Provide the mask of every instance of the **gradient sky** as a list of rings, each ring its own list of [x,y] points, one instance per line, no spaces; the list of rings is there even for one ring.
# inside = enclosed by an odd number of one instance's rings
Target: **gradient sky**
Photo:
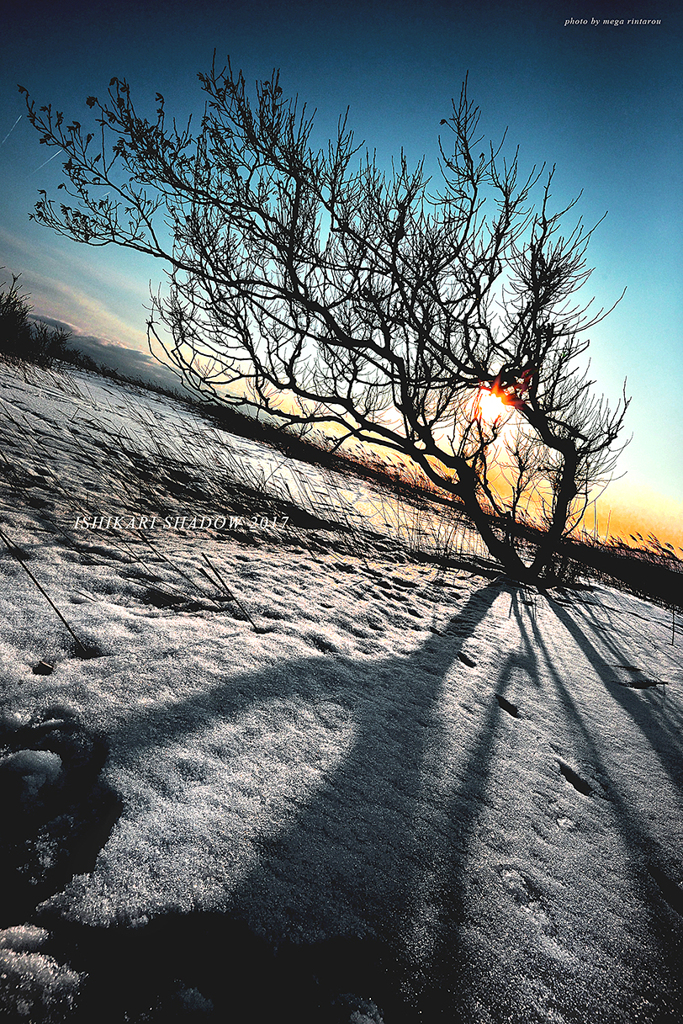
[[[495,140],[508,125],[510,142],[520,146],[521,165],[556,163],[555,195],[559,204],[584,189],[579,211],[589,225],[608,212],[589,249],[590,264],[596,268],[588,287],[598,306],[611,306],[626,285],[627,295],[608,320],[591,331],[592,370],[599,390],[616,400],[625,376],[633,399],[625,431],[634,438],[621,457],[618,473],[626,475],[610,487],[603,503],[603,525],[611,508],[613,530],[632,509],[638,526],[683,544],[678,526],[683,519],[683,355],[682,120],[683,15],[672,0],[615,3],[611,0],[458,3],[445,0],[369,0],[334,3],[329,0],[194,0],[141,0],[112,3],[38,2],[10,6],[3,18],[3,57],[0,67],[0,265],[20,273],[37,313],[63,320],[85,335],[146,350],[145,326],[149,287],[164,280],[160,263],[112,248],[93,249],[62,239],[27,219],[40,188],[56,189],[62,161],[39,143],[25,116],[18,82],[37,100],[87,124],[86,96],[104,94],[111,76],[127,77],[137,107],[153,116],[155,91],[164,94],[167,113],[181,119],[204,108],[196,73],[209,68],[214,48],[243,70],[249,83],[280,67],[282,87],[316,108],[320,138],[335,131],[337,116],[348,106],[355,133],[386,162],[403,147],[410,159],[426,154],[428,167],[434,168],[439,126],[468,71],[470,96],[482,109],[482,131]],[[661,26],[602,24],[605,19],[661,19]],[[588,19],[589,25],[564,25],[571,19]]]

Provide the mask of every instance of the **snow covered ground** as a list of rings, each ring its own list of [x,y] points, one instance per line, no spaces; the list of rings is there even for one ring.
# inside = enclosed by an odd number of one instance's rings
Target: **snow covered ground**
[[[371,1022],[672,1022],[683,1020],[680,973],[683,937],[681,629],[670,611],[603,586],[539,595],[474,571],[451,570],[408,556],[403,541],[425,534],[424,549],[444,543],[436,513],[396,506],[377,487],[287,460],[274,450],[222,434],[185,406],[84,374],[3,367],[0,391],[0,777],[4,790],[6,896],[0,930],[0,1008],[10,1020],[277,1020]]]

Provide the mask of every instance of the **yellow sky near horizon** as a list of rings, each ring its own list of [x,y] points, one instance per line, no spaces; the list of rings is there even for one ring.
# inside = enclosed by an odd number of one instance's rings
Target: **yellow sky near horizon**
[[[629,485],[627,480],[619,480],[610,485],[598,502],[598,533],[604,538],[609,527],[609,536],[618,536],[631,543],[630,535],[639,533],[645,538],[652,532],[661,543],[670,543],[678,548],[677,555],[683,558],[683,501],[677,501],[644,486]],[[593,525],[592,509],[584,525],[589,530]]]
[[[628,477],[614,481],[597,501],[597,531],[601,538],[618,536],[628,542],[631,534],[640,533],[644,538],[651,532],[661,541],[674,544],[679,550],[683,548],[683,500],[678,501],[650,487],[631,484]],[[119,318],[92,300],[86,303],[80,292],[59,287],[53,283],[51,289],[42,288],[43,301],[36,309],[36,313],[68,321],[81,319],[113,349],[120,347],[148,353],[145,336],[140,329],[131,327],[125,314]],[[581,526],[591,533],[595,530],[594,508],[592,503]],[[44,282],[34,272],[27,275],[28,291]],[[83,332],[71,322],[75,337]],[[140,298],[136,287],[133,299],[138,302]]]

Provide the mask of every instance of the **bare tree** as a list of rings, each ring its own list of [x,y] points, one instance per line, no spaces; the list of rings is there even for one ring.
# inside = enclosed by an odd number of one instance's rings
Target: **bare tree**
[[[163,259],[168,266],[169,292],[153,295],[148,337],[193,391],[274,413],[286,423],[338,425],[342,439],[353,438],[405,455],[466,510],[494,557],[518,580],[542,580],[561,539],[580,522],[592,490],[610,477],[619,449],[615,448],[628,404],[625,393],[614,411],[593,392],[581,358],[589,345],[584,333],[608,314],[573,300],[589,276],[585,253],[592,233],[579,223],[564,235],[562,223],[577,201],[551,212],[552,168],[520,176],[517,153],[505,160],[501,143],[480,153],[479,111],[467,97],[466,82],[439,139],[440,182],[432,183],[421,162],[411,170],[403,152],[386,174],[355,140],[345,115],[339,121],[334,139],[315,147],[313,117],[283,96],[278,73],[258,85],[251,101],[242,75],[214,62],[210,73],[198,75],[207,101],[197,132],[168,123],[160,94],[154,121],[137,114],[126,82],[113,77],[105,101],[86,99],[97,121],[91,133],[46,105],[38,110],[25,91],[29,118],[44,143],[66,152],[64,189],[74,204],[57,204],[43,192],[32,217],[64,235],[93,246],[115,244]],[[518,524],[533,508],[545,527],[534,552],[521,556]],[[484,412],[486,395],[499,397],[498,413]]]

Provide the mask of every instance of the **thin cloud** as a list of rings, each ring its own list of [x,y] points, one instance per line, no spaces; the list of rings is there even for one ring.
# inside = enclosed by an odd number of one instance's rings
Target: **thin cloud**
[[[53,328],[65,329],[71,332],[67,347],[77,350],[93,359],[96,363],[116,370],[123,374],[156,384],[181,390],[177,375],[166,366],[154,359],[149,353],[115,342],[110,342],[91,334],[79,333],[79,327],[62,319],[40,314],[31,316],[33,320],[44,323]]]

